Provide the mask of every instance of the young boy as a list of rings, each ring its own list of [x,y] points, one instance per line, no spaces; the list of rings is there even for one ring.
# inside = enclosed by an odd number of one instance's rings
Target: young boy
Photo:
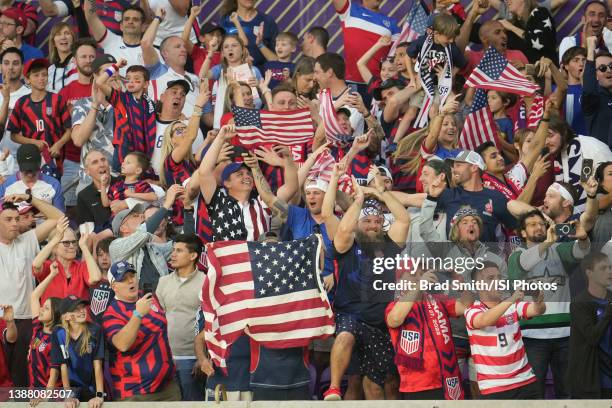
[[[587,289],[575,298],[570,305],[571,325],[569,346],[568,377],[568,390],[571,398],[599,399],[612,399],[612,294],[608,289],[612,284],[612,269],[608,256],[599,252],[595,252],[585,257],[582,264],[583,269],[588,281]]]
[[[102,280],[96,285],[89,288],[90,309],[92,317],[96,323],[101,324],[102,320],[102,316],[108,305],[114,298],[114,292],[111,288],[107,276],[109,270],[111,265],[109,250],[110,243],[116,238],[112,237],[108,237],[98,242],[96,249],[95,256],[96,262],[102,273]]]
[[[152,157],[155,148],[156,130],[156,122],[155,107],[153,101],[145,92],[149,84],[149,71],[141,65],[131,65],[126,72],[126,86],[127,92],[113,89],[108,83],[109,78],[116,74],[118,70],[127,65],[126,59],[121,59],[118,63],[101,71],[95,82],[96,86],[106,95],[114,109],[115,129],[113,143],[115,150],[113,161],[113,170],[119,171],[121,164],[130,152],[141,152],[147,157]]]
[[[269,89],[274,89],[278,84],[290,78],[293,73],[295,68],[295,64],[291,62],[292,57],[297,49],[298,39],[296,35],[290,32],[281,32],[276,38],[275,53],[268,49],[263,42],[257,43],[268,62],[264,63],[264,72],[268,70],[272,71],[272,78],[269,85]]]
[[[51,156],[57,160],[58,167],[60,167],[64,156],[64,147],[71,137],[71,120],[69,111],[64,99],[57,94],[47,92],[48,74],[47,70],[50,63],[45,59],[40,58],[28,61],[24,66],[24,76],[31,89],[31,94],[20,97],[17,101],[9,119],[7,129],[11,134],[11,138],[15,143],[36,145],[40,151],[48,149]]]
[[[583,72],[586,60],[586,48],[575,46],[570,48],[562,55],[561,62],[561,66],[563,70],[567,75],[568,87],[565,98],[564,116],[566,120],[571,126],[577,134],[586,135],[588,134],[586,123],[581,104],[581,97],[583,90],[582,82]]]
[[[526,319],[543,314],[546,309],[543,293],[539,292],[534,302],[523,302],[524,292],[516,290],[510,298],[504,299],[501,291],[502,277],[497,265],[486,260],[481,269],[475,269],[472,277],[477,289],[479,300],[475,301],[465,312],[466,323],[472,356],[474,360],[478,385],[482,399],[540,399],[540,391],[534,371],[528,361],[519,323],[519,319]]]
[[[218,49],[225,34],[225,30],[221,27],[211,22],[204,23],[200,28],[200,32],[199,41],[201,45],[191,43],[191,34],[193,25],[197,17],[201,12],[201,6],[192,6],[189,18],[185,25],[182,37],[188,53],[190,54],[193,61],[193,73],[199,73],[207,55],[211,49],[216,49],[213,54],[210,64],[211,67],[221,63],[221,54]],[[209,89],[212,89],[212,80]]]
[[[121,173],[124,179],[116,182],[109,188],[108,193],[101,189],[101,200],[104,207],[110,207],[111,202],[117,200],[123,200],[130,198],[143,201],[152,202],[158,200],[157,196],[149,183],[142,178],[149,168],[149,159],[141,152],[131,152],[125,158],[121,166]]]

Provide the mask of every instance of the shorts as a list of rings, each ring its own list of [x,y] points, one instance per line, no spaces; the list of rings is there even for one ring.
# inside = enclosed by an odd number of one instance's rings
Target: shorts
[[[384,384],[387,373],[393,373],[394,363],[394,352],[389,334],[387,330],[383,330],[360,321],[353,315],[338,313],[336,316],[336,333],[347,332],[351,333],[355,338],[355,346],[347,374],[351,374],[351,364],[357,364],[356,358],[360,359],[359,366],[360,374],[367,376],[370,380],[382,387]]]

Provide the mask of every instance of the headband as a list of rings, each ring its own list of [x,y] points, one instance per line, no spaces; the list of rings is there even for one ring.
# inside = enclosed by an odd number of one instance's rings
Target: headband
[[[574,199],[571,193],[563,186],[557,182],[555,182],[548,188],[557,191],[564,199],[570,201],[571,205],[574,205]]]
[[[327,192],[328,187],[329,183],[319,178],[314,179],[313,177],[313,179],[309,179],[304,187],[305,190],[312,189],[318,189],[324,191],[322,192]]]

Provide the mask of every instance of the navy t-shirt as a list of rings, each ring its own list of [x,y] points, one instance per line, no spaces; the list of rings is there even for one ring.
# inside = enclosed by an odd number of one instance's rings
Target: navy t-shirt
[[[462,69],[467,65],[467,61],[463,54],[455,44],[456,43],[450,43],[450,50],[453,68],[456,67]],[[407,54],[412,58],[416,58],[420,52],[424,44],[427,37],[425,34],[416,40],[412,42],[409,46],[407,50]],[[439,44],[433,43],[430,49],[430,54],[437,54],[441,56],[445,54],[445,50],[443,46]]]
[[[446,227],[447,237],[450,231],[450,223],[453,217],[462,206],[470,206],[478,211],[483,222],[483,230],[481,236],[480,241],[485,242],[497,242],[496,230],[500,223],[512,230],[516,229],[518,225],[517,221],[507,209],[507,200],[503,194],[497,191],[485,188],[482,191],[474,192],[467,191],[460,187],[448,188],[438,197],[436,210],[445,212],[447,216]]]
[[[282,82],[285,81],[285,77],[283,73],[285,69],[289,70],[290,77],[294,74],[295,64],[291,62],[269,61],[264,64],[262,72],[263,76],[267,70],[272,70],[272,78],[268,87],[272,90],[278,85]]]
[[[324,260],[324,269],[321,275],[326,276],[334,272],[333,257],[332,259],[331,253],[332,243],[328,236],[325,224],[318,224],[311,215],[309,210],[305,208],[293,205],[289,205],[288,217],[285,225],[287,229],[291,234],[291,240],[305,239],[314,233],[320,231],[326,248]]]
[[[66,364],[68,368],[69,377],[71,388],[85,388],[89,394],[96,392],[94,369],[94,360],[104,360],[105,346],[101,328],[98,324],[89,323],[90,336],[86,352],[82,356],[80,352],[81,345],[84,340],[84,336],[82,333],[76,341],[71,339],[66,348],[66,340],[69,335],[65,329],[61,327],[56,327],[52,334],[51,361],[52,365],[57,365]]]
[[[259,26],[263,21],[264,27],[263,41],[268,49],[275,50],[275,45],[276,37],[278,33],[278,28],[273,18],[260,12],[258,12],[256,16],[250,21],[246,22],[241,20],[241,25],[249,41],[248,50],[250,55],[254,60],[253,65],[261,68],[266,61],[265,58],[259,49],[256,44],[256,30],[259,30]],[[225,30],[227,34],[238,35],[237,27],[229,20],[229,15],[221,17],[220,26]]]

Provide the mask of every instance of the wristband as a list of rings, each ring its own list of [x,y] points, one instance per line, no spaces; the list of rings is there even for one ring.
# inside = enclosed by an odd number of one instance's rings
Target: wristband
[[[161,17],[162,16],[157,16],[157,15],[153,18],[159,20],[160,23],[163,21]]]
[[[258,49],[261,49],[266,46],[265,45],[263,42],[257,45]]]
[[[133,316],[134,316],[142,320],[143,319],[143,315],[139,312],[136,310],[133,311]]]
[[[426,199],[431,201],[436,202],[438,201],[438,197],[431,196],[430,194],[427,194]]]
[[[363,117],[365,118],[363,119],[367,119],[373,115],[368,111],[368,115]]]
[[[117,65],[115,64],[114,63],[111,67],[107,68],[106,68],[104,72],[108,74],[109,77],[112,77],[117,71],[119,69]]]
[[[596,199],[596,194],[592,195],[587,194],[587,198],[590,199]]]

